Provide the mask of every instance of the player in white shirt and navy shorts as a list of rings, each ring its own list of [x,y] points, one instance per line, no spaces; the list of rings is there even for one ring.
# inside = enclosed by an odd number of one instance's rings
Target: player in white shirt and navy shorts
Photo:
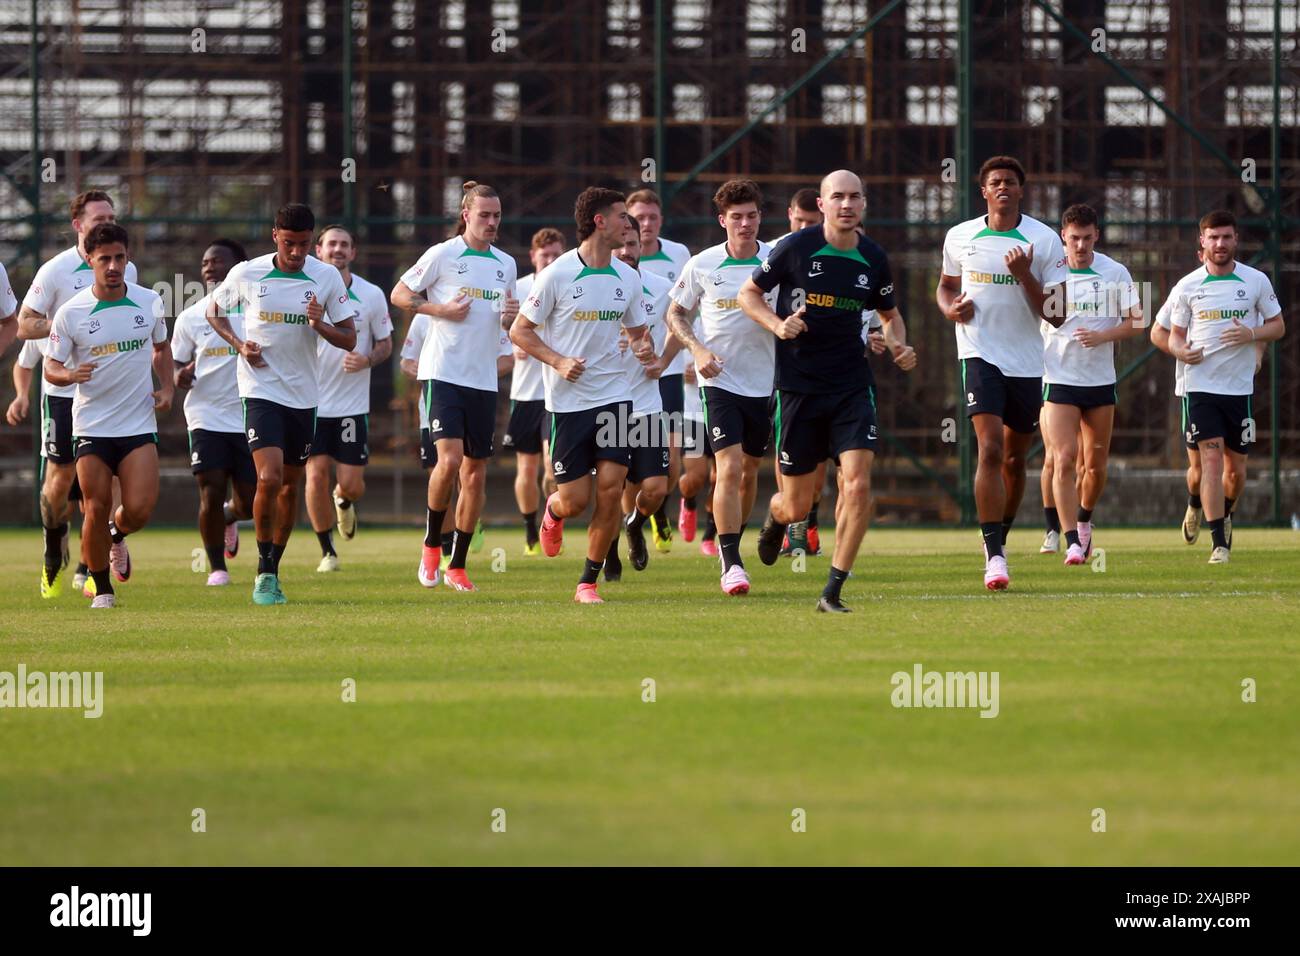
[[[35,344],[25,347],[20,360],[28,369],[42,365],[48,346],[47,338],[55,313],[66,302],[93,283],[94,276],[85,254],[84,237],[97,225],[115,222],[115,209],[111,197],[101,190],[88,190],[77,195],[70,202],[71,226],[78,243],[47,260],[39,269],[22,303],[18,321],[18,336]],[[68,502],[81,499],[74,462],[72,422],[73,387],[55,385],[41,375],[42,448],[42,464],[40,500],[45,542],[44,569],[41,587],[42,598],[54,598],[62,591],[58,573],[67,562]],[[76,568],[72,584],[88,597],[94,597],[94,586],[82,561]],[[124,278],[129,283],[137,282],[136,267],[128,262]]]
[[[542,363],[514,346],[513,353],[515,364],[510,389],[510,416],[502,445],[515,451],[516,459],[515,498],[525,529],[525,556],[539,556],[538,515],[545,446],[549,440],[550,426],[549,415],[546,411]],[[516,296],[521,302],[526,300],[537,276],[565,251],[563,234],[552,226],[535,232],[530,244],[529,258],[535,272],[518,280]]]
[[[574,206],[579,247],[564,254],[539,275],[510,332],[512,343],[545,364],[544,377],[548,412],[552,412],[551,456],[557,491],[547,500],[539,533],[543,553],[552,558],[562,549],[564,519],[582,514],[594,493],[595,506],[588,528],[586,558],[574,599],[577,603],[602,604],[596,582],[618,528],[621,496],[631,457],[625,426],[631,416],[632,394],[620,347],[620,327],[627,330],[633,354],[645,365],[654,360],[653,348],[640,304],[643,286],[640,275],[612,254],[624,244],[629,221],[622,193],[593,186],[580,194]]]
[[[1025,461],[1041,409],[1044,365],[1041,321],[1058,326],[1064,321],[1063,310],[1052,311],[1051,301],[1067,278],[1066,260],[1058,232],[1020,212],[1025,176],[1022,165],[1010,156],[997,156],[985,161],[980,170],[980,184],[988,214],[951,227],[944,240],[941,282],[936,294],[941,311],[954,325],[962,371],[962,401],[975,429],[979,454],[974,489],[985,553],[985,588],[1004,591],[1011,581],[1003,548],[1025,489]]]
[[[387,360],[392,350],[392,325],[385,292],[350,269],[356,254],[356,241],[347,227],[333,223],[320,230],[316,246],[316,257],[340,270],[351,305],[357,310],[355,346],[350,351],[338,348],[322,338],[317,343],[319,398],[315,430],[307,466],[306,499],[308,513],[323,554],[317,572],[335,572],[340,568],[330,529],[335,525],[346,540],[354,537],[357,527],[356,503],[364,493],[364,469],[369,460],[368,433],[371,369]],[[333,463],[338,482],[331,490],[329,478]]]
[[[1185,365],[1189,441],[1194,439],[1199,446],[1202,470],[1201,500],[1213,540],[1210,564],[1227,563],[1231,548],[1225,519],[1227,503],[1222,477],[1226,458],[1244,478],[1248,451],[1257,431],[1252,401],[1258,344],[1279,340],[1285,332],[1282,310],[1270,281],[1264,273],[1234,259],[1238,240],[1235,218],[1227,211],[1215,210],[1200,220],[1200,242],[1205,264],[1179,281],[1172,297],[1170,349]]]
[[[199,272],[210,293],[177,315],[171,341],[176,387],[187,391],[184,406],[189,438],[190,462],[200,490],[199,528],[209,565],[208,586],[225,586],[231,582],[225,561],[238,555],[238,521],[250,518],[256,490],[256,470],[243,428],[243,411],[237,386],[237,351],[215,333],[206,317],[211,291],[216,289],[235,265],[247,259],[243,246],[229,239],[215,239],[204,252]],[[235,334],[243,336],[242,311],[226,313]],[[227,502],[227,485],[232,492]]]
[[[76,462],[86,513],[82,536],[83,558],[95,583],[94,608],[114,607],[113,577],[123,582],[131,577],[131,561],[124,537],[146,525],[158,498],[159,480],[155,410],[168,411],[174,393],[172,361],[162,300],[155,292],[125,280],[129,240],[125,229],[111,222],[90,229],[84,245],[95,281],[62,305],[54,316],[43,373],[54,385],[76,385],[72,411]],[[113,476],[119,479],[122,504],[113,508]],[[153,378],[155,371],[161,383],[155,392]]]
[[[357,343],[354,319],[358,312],[338,269],[311,256],[316,222],[310,207],[295,203],[279,208],[271,234],[277,250],[238,264],[214,292],[206,315],[215,332],[238,350],[237,375],[239,393],[244,405],[244,430],[259,476],[254,503],[254,523],[260,560],[252,600],[260,606],[287,603],[279,579],[279,565],[296,520],[299,486],[312,445],[319,396],[318,338],[349,351]],[[236,335],[224,313],[238,306],[243,310],[244,336]]]

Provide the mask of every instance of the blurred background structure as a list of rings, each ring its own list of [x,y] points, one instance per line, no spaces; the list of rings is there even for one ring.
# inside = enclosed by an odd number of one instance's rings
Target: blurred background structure
[[[1246,515],[1277,522],[1300,507],[1300,84],[1296,0],[600,0],[0,0],[0,253],[20,300],[38,263],[72,243],[66,202],[78,189],[107,188],[116,198],[144,284],[196,281],[201,250],[219,234],[265,252],[274,208],[289,199],[310,202],[319,220],[349,223],[360,241],[356,271],[387,289],[425,247],[448,236],[465,178],[495,185],[507,214],[501,242],[527,272],[528,237],[544,224],[573,235],[572,198],[588,184],[656,188],[666,199],[664,234],[698,249],[721,240],[709,199],[720,182],[740,175],[758,181],[767,196],[765,237],[783,234],[788,197],[840,165],[860,172],[868,188],[867,230],[889,251],[920,368],[910,377],[878,364],[885,445],[876,471],[880,521],[970,521],[970,442],[962,417],[953,331],[933,304],[945,228],[983,210],[972,175],[986,155],[1013,153],[1029,171],[1026,212],[1054,225],[1066,204],[1088,201],[1103,217],[1102,248],[1151,286],[1152,313],[1177,278],[1195,267],[1196,220],[1212,207],[1228,207],[1242,222],[1241,258],[1270,272],[1292,327],[1257,379],[1258,438]],[[1138,338],[1118,348],[1121,385],[1112,463],[1117,482],[1106,503],[1111,522],[1151,523],[1178,513],[1183,457],[1170,361]],[[392,362],[373,376],[371,516],[398,519],[422,508],[413,394]],[[0,426],[0,521],[27,520],[33,472],[33,430]],[[189,522],[193,508],[179,406],[162,426],[169,468],[162,517]],[[489,508],[511,516],[511,455],[494,461]],[[11,352],[0,360],[0,393],[9,401]]]

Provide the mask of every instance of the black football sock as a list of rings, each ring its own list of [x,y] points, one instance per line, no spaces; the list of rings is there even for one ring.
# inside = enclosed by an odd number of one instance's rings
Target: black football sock
[[[827,583],[823,591],[823,597],[833,601],[838,601],[840,598],[841,589],[844,582],[848,577],[849,572],[836,568],[832,565],[829,572]]]
[[[1202,507],[1201,499],[1199,494],[1193,494],[1189,493],[1188,498],[1188,506],[1199,511]]]
[[[316,532],[323,556],[336,556],[336,552],[332,542],[332,534],[330,530]]]
[[[807,517],[807,526],[810,528],[818,528],[818,511],[820,502],[814,502]]]
[[[274,574],[273,550],[273,542],[258,540],[257,542],[258,556],[258,575],[266,573]]]
[[[713,513],[709,511],[707,525],[702,539],[711,541],[715,539],[718,533]]]
[[[1226,532],[1224,526],[1224,518],[1210,520],[1208,523],[1212,535],[1213,545],[1216,548],[1220,547],[1227,548]]]
[[[982,522],[980,528],[988,558],[1003,555],[1003,526],[1001,522]]]
[[[552,521],[558,523],[564,521],[550,507],[549,500],[546,505],[546,510]]]
[[[425,547],[436,548],[440,546],[440,538],[442,525],[445,515],[445,510],[427,509],[426,524]]]
[[[695,495],[693,495],[688,497],[683,495],[682,500],[685,505],[687,511],[695,511],[697,508],[697,500]]]
[[[449,556],[452,552],[454,544],[454,530],[442,533],[440,539],[440,547],[443,553]]]
[[[109,526],[110,536],[113,544],[117,544],[122,542],[126,536],[126,534],[120,531],[117,527],[114,521],[110,518]]]
[[[1078,534],[1077,528],[1064,532],[1067,546],[1081,545]]]
[[[110,569],[106,568],[101,571],[94,571],[90,573],[95,583],[97,595],[113,594],[114,590],[111,581]]]
[[[730,569],[733,565],[743,567],[743,563],[740,554],[740,543],[741,535],[737,533],[723,533],[718,536],[718,542],[722,560],[722,564],[724,573]]]
[[[539,539],[537,521],[537,511],[526,513],[521,513],[525,525],[526,539],[527,544],[531,546],[537,543]]]
[[[89,570],[87,565],[83,562],[78,562],[74,573],[76,574],[89,575]]]
[[[68,523],[52,528],[44,527],[44,562],[48,577],[51,581],[62,568],[62,540],[68,529]]]
[[[1236,500],[1235,498],[1225,496],[1225,517],[1230,517],[1233,512]]]
[[[1093,513],[1093,509],[1087,508],[1080,506],[1077,512],[1077,522],[1091,522]]]
[[[1005,546],[1015,518],[1014,514],[1013,516],[1003,518],[1000,524],[1001,532],[1001,543]]]
[[[584,564],[584,569],[580,579],[580,584],[595,584],[603,565],[602,562],[595,562],[589,559],[585,559]]]
[[[1045,507],[1044,510],[1045,523],[1047,532],[1053,532],[1060,533],[1061,527],[1059,519],[1059,515],[1055,507]]]
[[[352,501],[341,496],[335,496],[335,502],[341,510],[347,510],[351,507],[353,503]]]
[[[473,530],[465,531],[457,527],[453,533],[451,552],[451,559],[447,569],[464,569],[470,545],[473,535]]]
[[[278,576],[281,560],[287,548],[287,544],[273,544],[271,553],[272,567],[272,573]]]
[[[639,508],[635,508],[625,522],[625,526],[632,532],[640,531],[643,527],[649,515],[640,512]],[[664,527],[661,523],[660,527]]]
[[[226,571],[227,569],[223,545],[218,545],[214,547],[205,546],[205,551],[207,555],[211,571]]]

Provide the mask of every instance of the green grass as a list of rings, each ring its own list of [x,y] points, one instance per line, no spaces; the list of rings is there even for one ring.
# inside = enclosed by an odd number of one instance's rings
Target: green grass
[[[571,528],[567,553],[556,560],[520,556],[521,533],[496,530],[469,566],[482,592],[423,591],[414,581],[420,534],[364,528],[340,549],[344,572],[317,576],[315,541],[300,529],[283,563],[286,608],[251,606],[253,541],[232,565],[236,586],[213,591],[191,567],[194,532],[147,530],[131,539],[135,571],[113,612],[91,614],[83,598],[38,599],[39,532],[0,532],[0,670],[103,670],[106,704],[99,721],[68,710],[0,710],[0,856],[6,864],[116,865],[157,864],[1293,864],[1300,858],[1300,592],[1300,535],[1241,528],[1231,565],[1207,566],[1208,544],[1185,548],[1176,531],[1099,531],[1105,573],[1038,556],[1034,528],[1013,533],[1011,593],[984,594],[975,532],[873,530],[844,596],[857,613],[836,618],[812,613],[829,559],[811,558],[804,574],[748,559],[756,590],[745,600],[721,595],[714,564],[684,543],[603,589],[605,607],[572,605],[583,539]],[[890,675],[920,662],[927,669],[1000,672],[1000,716],[982,720],[974,710],[892,708]],[[191,809],[206,810],[207,833],[191,833]],[[1258,702],[1242,703],[1241,680],[1257,680]],[[1093,807],[1107,811],[1107,833],[1091,832]],[[790,831],[794,807],[807,811],[807,833]],[[507,810],[507,832],[490,831],[493,808]],[[357,680],[357,703],[341,702],[343,679]],[[642,679],[657,681],[657,702],[642,703]],[[505,573],[488,570],[495,547],[507,552]]]

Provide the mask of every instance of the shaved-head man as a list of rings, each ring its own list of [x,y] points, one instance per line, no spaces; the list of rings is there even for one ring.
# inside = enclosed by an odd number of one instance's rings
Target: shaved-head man
[[[870,496],[870,470],[878,440],[874,381],[861,341],[862,313],[874,309],[882,319],[896,364],[909,369],[916,363],[895,304],[893,280],[885,251],[858,231],[866,203],[860,178],[848,170],[838,170],[822,179],[818,203],[824,218],[821,229],[804,229],[781,241],[738,292],[743,312],[777,336],[774,411],[777,458],[783,477],[782,490],[772,497],[769,514],[759,536],[758,551],[763,564],[775,564],[788,523],[805,518],[814,498],[817,467],[825,458],[833,458],[841,470],[843,504],[828,580],[816,609],[823,612],[848,612],[840,599],[841,588],[852,567],[866,529]],[[775,312],[765,301],[764,294],[780,286]]]

